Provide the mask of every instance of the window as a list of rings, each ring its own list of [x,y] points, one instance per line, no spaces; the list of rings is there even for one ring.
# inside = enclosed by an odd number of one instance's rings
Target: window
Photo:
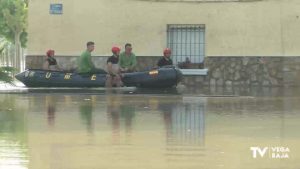
[[[172,57],[175,64],[178,64],[179,62],[183,62],[188,58],[193,63],[203,63],[203,62],[205,55],[205,26],[203,25],[167,25],[167,45],[172,51]]]

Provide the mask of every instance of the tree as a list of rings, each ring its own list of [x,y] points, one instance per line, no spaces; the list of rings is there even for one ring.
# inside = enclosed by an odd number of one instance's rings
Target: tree
[[[11,67],[0,67],[0,82],[8,83],[13,84],[13,80],[12,73],[13,73],[15,69]]]
[[[0,36],[0,58],[8,49],[9,51],[10,46],[11,48],[12,43],[5,38]]]
[[[26,27],[27,29],[27,6],[28,2],[23,0],[0,0],[0,35],[4,36],[5,38],[13,43],[14,43],[15,49],[14,59],[15,61],[14,67],[19,69],[20,64],[20,60],[22,60],[20,52],[21,51],[21,47],[25,47],[26,46],[27,36]]]
[[[13,80],[13,74],[15,69],[11,67],[7,66],[3,66],[3,63],[1,63],[0,64],[0,82],[8,83],[12,84]],[[13,47],[12,43],[8,41],[8,40],[3,37],[0,36],[0,60],[4,61],[4,63],[7,62],[6,58],[6,55],[11,53],[11,50]],[[8,65],[7,63],[5,64]],[[1,65],[2,64],[2,67]]]

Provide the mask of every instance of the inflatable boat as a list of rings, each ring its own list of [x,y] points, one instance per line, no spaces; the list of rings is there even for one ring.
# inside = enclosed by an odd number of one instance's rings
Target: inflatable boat
[[[95,74],[81,74],[74,72],[51,71],[47,70],[29,69],[14,76],[20,81],[27,87],[105,87],[107,77],[107,73]],[[176,86],[180,82],[182,78],[182,74],[180,70],[175,68],[160,68],[152,70],[140,72],[126,73],[122,74],[122,80],[124,85],[130,87],[155,88],[167,88]]]

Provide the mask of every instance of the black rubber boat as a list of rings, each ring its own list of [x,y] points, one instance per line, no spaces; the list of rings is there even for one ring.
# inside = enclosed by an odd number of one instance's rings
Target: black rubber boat
[[[33,69],[29,69],[14,76],[20,81],[27,87],[105,87],[105,85],[107,74],[80,74],[72,72],[68,72],[54,71]],[[182,78],[182,74],[180,70],[175,68],[161,68],[153,70],[140,72],[128,73],[123,74],[122,80],[125,86],[132,87],[132,86],[146,88],[167,88],[176,86],[180,82]]]

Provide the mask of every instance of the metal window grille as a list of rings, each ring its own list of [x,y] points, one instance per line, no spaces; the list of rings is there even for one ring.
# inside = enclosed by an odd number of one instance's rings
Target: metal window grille
[[[203,63],[203,62],[205,55],[205,25],[199,25],[175,24],[177,25],[169,24],[171,25],[167,25],[167,45],[172,51],[172,57],[175,64],[177,64],[180,62],[184,62],[187,58],[193,63]]]

